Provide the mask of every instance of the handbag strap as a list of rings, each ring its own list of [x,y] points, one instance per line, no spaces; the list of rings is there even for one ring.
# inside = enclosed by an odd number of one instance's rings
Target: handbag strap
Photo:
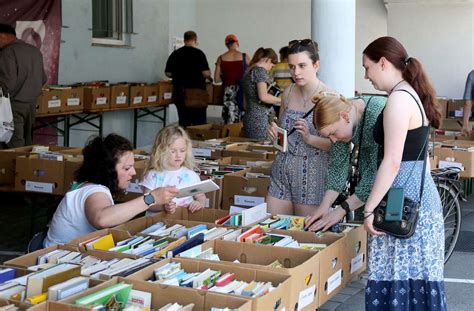
[[[366,104],[362,118],[361,124],[361,131],[359,139],[359,143],[357,149],[357,156],[358,158],[354,166],[355,166],[355,171],[358,171],[360,155],[361,151],[362,139],[364,131],[364,128],[366,116],[366,112],[369,106],[371,99],[372,101],[373,96],[371,96],[367,102],[367,104]]]
[[[426,169],[427,148],[426,148],[429,137],[429,125],[427,125],[428,128],[425,140],[423,146],[420,151],[415,162],[417,162],[418,162],[423,151],[425,151],[424,156],[422,174],[420,189],[420,203],[422,198],[423,194],[424,185]],[[421,107],[421,105],[415,97],[408,91],[404,89],[400,89],[393,91],[403,91],[409,94],[415,101],[416,102],[421,114],[422,118],[422,127],[424,127],[425,121],[425,119],[423,111]],[[404,186],[404,188],[407,183],[409,179],[410,180],[415,168],[416,164],[417,163],[414,163],[412,167],[409,175],[405,182]]]

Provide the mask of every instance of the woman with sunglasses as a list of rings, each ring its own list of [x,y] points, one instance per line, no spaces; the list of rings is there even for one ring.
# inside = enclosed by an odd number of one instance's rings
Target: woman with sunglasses
[[[329,91],[329,89],[317,76],[320,64],[317,44],[310,39],[304,40],[294,40],[288,43],[288,60],[290,72],[295,83],[286,88],[282,97],[282,104],[280,109],[279,126],[287,130],[288,136],[288,151],[279,153],[272,166],[271,182],[267,198],[268,208],[272,214],[285,214],[306,216],[312,213],[321,202],[324,193],[327,167],[331,142],[326,138],[320,137],[313,124],[313,116],[312,111],[314,106],[311,99],[314,95],[322,91]],[[277,124],[273,121],[268,127],[268,136],[274,140],[277,136]]]
[[[267,87],[270,81],[269,73],[278,60],[277,55],[273,49],[260,47],[254,54],[247,71],[243,78],[243,86],[245,98],[245,113],[243,119],[243,136],[250,138],[264,140],[267,138],[266,131],[269,118],[274,114],[273,105],[280,105],[281,99],[268,93]]]

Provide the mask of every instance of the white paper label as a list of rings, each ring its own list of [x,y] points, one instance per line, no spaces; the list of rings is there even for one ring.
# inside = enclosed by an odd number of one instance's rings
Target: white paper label
[[[153,96],[148,96],[148,101],[149,103],[156,102],[157,100],[157,96],[155,95]]]
[[[351,274],[355,272],[360,269],[363,265],[363,255],[362,253],[356,256],[357,257],[352,258],[351,262],[351,266],[350,273]]]
[[[116,104],[126,104],[127,100],[127,96],[117,96],[116,99]]]
[[[246,206],[252,206],[252,207],[263,203],[265,202],[265,198],[263,197],[247,196],[239,195],[234,195],[234,203],[235,205]]]
[[[212,150],[211,149],[197,148],[193,148],[192,150],[193,156],[204,157],[210,157],[212,152]]]
[[[166,100],[171,99],[172,97],[172,92],[167,92],[163,94],[163,98]]]
[[[328,295],[338,287],[341,285],[342,281],[342,269],[339,269],[338,271],[328,278],[327,283],[327,293]]]
[[[457,117],[463,117],[463,109],[458,109],[460,110],[455,110],[454,112],[454,116]]]
[[[462,169],[460,170],[464,170],[464,168],[463,164],[459,162],[457,162],[447,161],[441,160],[438,162],[438,166],[441,170],[443,168],[456,167]]]
[[[26,180],[25,186],[25,190],[28,191],[40,192],[47,193],[52,193],[53,191],[54,184],[50,183],[28,181],[27,181]]]
[[[126,191],[128,192],[137,193],[143,193],[143,191],[141,187],[138,182],[130,182],[130,184],[128,186]]]
[[[102,105],[107,104],[107,97],[97,97],[96,100],[96,105]]]
[[[49,100],[48,103],[48,108],[56,108],[61,106],[61,100],[57,99],[58,100]]]
[[[76,106],[80,105],[80,99],[78,98],[68,98],[67,101],[67,105],[70,106]]]
[[[315,283],[314,285],[308,288],[303,290],[299,293],[298,306],[298,310],[300,310],[314,302],[314,295],[316,287]]]
[[[136,96],[138,97],[134,97],[133,102],[133,104],[138,104],[142,103],[142,96]]]
[[[204,204],[204,208],[209,208],[210,206],[210,202],[209,198],[206,198]]]

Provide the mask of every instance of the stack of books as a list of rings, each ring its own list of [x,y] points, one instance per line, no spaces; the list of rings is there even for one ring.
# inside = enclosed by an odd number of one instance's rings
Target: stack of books
[[[275,289],[271,282],[258,282],[256,281],[248,282],[237,280],[234,273],[226,273],[222,274],[221,271],[216,271],[211,269],[207,269],[202,272],[187,272],[181,268],[181,264],[178,262],[170,262],[154,270],[154,275],[155,279],[152,282],[161,284],[186,287],[197,289],[206,290],[222,293],[239,295],[254,298],[262,296]]]

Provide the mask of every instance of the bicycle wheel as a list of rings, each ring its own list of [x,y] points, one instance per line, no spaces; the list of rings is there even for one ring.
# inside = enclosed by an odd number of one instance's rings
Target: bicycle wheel
[[[437,184],[437,189],[439,193],[441,200],[443,208],[444,223],[445,229],[445,258],[444,262],[446,263],[449,259],[453,252],[460,232],[461,224],[461,209],[457,191],[451,185],[442,182]]]

